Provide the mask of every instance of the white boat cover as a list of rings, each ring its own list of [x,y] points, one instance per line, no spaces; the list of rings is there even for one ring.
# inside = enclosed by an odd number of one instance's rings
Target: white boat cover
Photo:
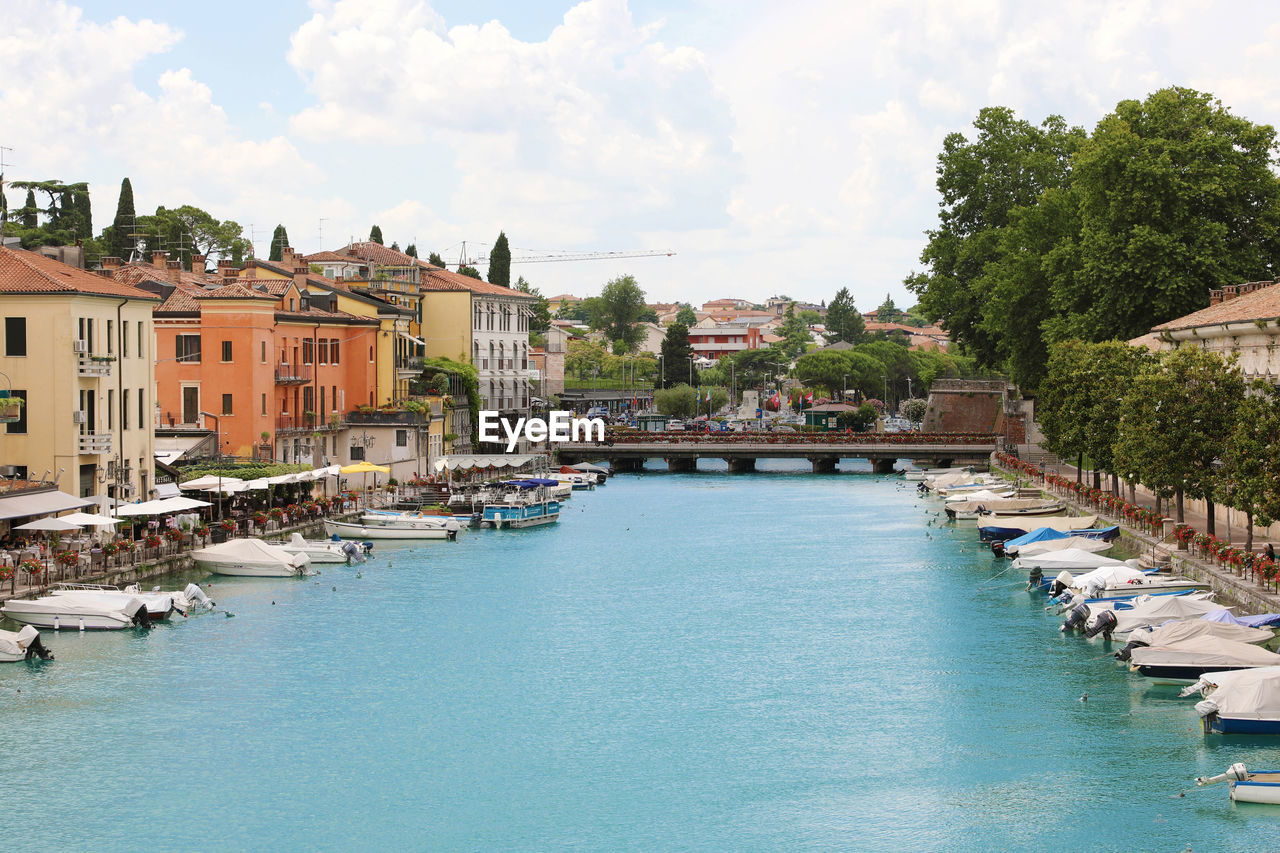
[[[35,627],[27,625],[17,632],[0,630],[0,654],[9,655],[25,655],[28,648],[34,639],[40,635]]]
[[[1185,595],[1164,595],[1160,596],[1142,596],[1134,600],[1132,609],[1114,609],[1117,622],[1115,633],[1125,633],[1144,626],[1159,626],[1167,622],[1198,619],[1206,613],[1222,609],[1220,604],[1207,599],[1190,597]]]
[[[1251,666],[1280,666],[1280,655],[1247,643],[1211,636],[1199,636],[1172,643],[1132,649],[1132,665],[1173,666],[1217,666],[1228,667]]]
[[[1113,546],[1111,542],[1080,536],[1072,536],[1062,539],[1044,540],[1024,545],[1012,552],[1006,551],[1018,557],[1028,557],[1058,551],[1070,549],[1082,550],[1093,553],[1098,553],[1110,550]]]
[[[1104,574],[1098,574],[1099,570],[1108,569],[1131,569],[1123,561],[1081,549],[1064,549],[1045,553],[1028,555],[1022,550],[1013,564],[1017,569],[1030,569],[1038,566],[1046,576],[1053,572],[1084,570],[1088,573],[1075,578],[1077,588],[1081,588],[1081,583],[1092,576],[1102,578]],[[1140,571],[1129,570],[1138,577],[1143,576]],[[1118,583],[1128,582],[1130,575],[1126,577]]]
[[[1214,707],[1206,710],[1217,710],[1220,716],[1239,719],[1280,719],[1280,666],[1268,666],[1259,668],[1205,673],[1198,684],[1211,685],[1215,688],[1207,696],[1209,703],[1197,703],[1197,711],[1201,711],[1201,706],[1211,703]]]
[[[1108,562],[1083,574],[1075,576],[1073,586],[1082,590],[1088,587],[1100,588],[1115,587],[1144,580],[1148,577],[1141,571],[1123,562],[1102,556],[1085,552],[1087,556],[1099,560],[1107,560]],[[1059,552],[1055,554],[1047,554],[1030,560],[1045,561],[1067,552]]]
[[[989,521],[979,522],[979,528],[993,527],[1006,529],[1019,527],[1037,529],[1046,527],[1062,532],[1092,528],[1097,520],[1097,515],[1087,515],[1083,516],[1040,516],[1000,518]]]
[[[1151,646],[1166,646],[1195,638],[1207,636],[1220,638],[1242,643],[1262,643],[1275,637],[1274,631],[1228,623],[1208,621],[1202,618],[1185,621],[1174,622],[1157,627],[1148,632],[1133,635],[1130,639],[1139,639]]]
[[[932,488],[949,488],[962,485],[975,484],[987,484],[992,481],[984,475],[977,475],[968,470],[960,470],[938,475],[925,477],[925,482]]]
[[[995,490],[989,489],[984,489],[974,492],[966,492],[946,497],[946,503],[955,509],[966,510],[976,509],[979,504],[985,505],[990,502],[999,503],[1012,500],[1017,501],[1026,501],[1026,506],[1034,505],[1042,503],[1042,499],[1018,499],[1009,497],[1015,493],[1010,489]],[[957,507],[956,504],[970,503],[974,503],[974,507]]]
[[[210,559],[222,562],[261,563],[274,563],[299,569],[309,561],[306,554],[294,554],[254,538],[233,539],[191,553],[195,560]]]

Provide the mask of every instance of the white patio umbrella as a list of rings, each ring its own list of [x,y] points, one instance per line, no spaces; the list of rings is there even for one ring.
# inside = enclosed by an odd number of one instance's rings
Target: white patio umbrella
[[[64,521],[83,526],[93,526],[97,527],[112,526],[116,525],[120,523],[120,519],[102,515],[80,512],[58,517]]]
[[[17,526],[12,529],[25,530],[33,530],[63,532],[81,529],[81,525],[56,517],[43,517]]]
[[[183,496],[168,498],[157,501],[156,503],[163,506],[162,512],[175,512],[211,506],[212,502],[190,498]]]
[[[239,478],[228,476],[207,475],[190,481],[181,483],[179,487],[184,490],[191,489],[207,489],[211,488],[216,489],[221,488],[225,489],[228,485],[243,485],[244,481]]]
[[[154,500],[139,503],[119,505],[114,509],[117,516],[122,517],[154,515],[163,513],[165,510],[160,506],[164,502],[159,500]]]

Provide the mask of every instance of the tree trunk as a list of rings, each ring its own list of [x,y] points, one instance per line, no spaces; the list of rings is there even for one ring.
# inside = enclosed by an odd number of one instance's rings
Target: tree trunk
[[[1128,484],[1129,488],[1129,503],[1136,503],[1136,482],[1131,482]]]
[[[1077,462],[1076,466],[1077,472],[1077,485],[1082,485],[1083,481],[1082,479],[1083,475],[1083,454],[1081,453],[1077,455]]]
[[[1184,499],[1183,490],[1180,488],[1175,491],[1176,509],[1176,521],[1180,524],[1184,522]]]
[[[1093,488],[1096,489],[1101,490],[1101,480],[1102,472],[1095,468],[1093,471]]]
[[[1112,483],[1111,490],[1112,495],[1119,497],[1121,494],[1121,489],[1118,474],[1112,473],[1111,478]]]
[[[1162,514],[1162,500],[1160,494],[1156,492],[1155,497],[1155,504],[1154,509],[1157,514]]]
[[[1206,499],[1207,515],[1207,522],[1206,531],[1211,535],[1216,534],[1215,517],[1215,504],[1210,500]]]
[[[1251,552],[1253,547],[1253,514],[1251,510],[1246,512],[1246,551]]]

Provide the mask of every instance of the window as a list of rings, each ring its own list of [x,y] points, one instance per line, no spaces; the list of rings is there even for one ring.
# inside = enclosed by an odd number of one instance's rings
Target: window
[[[293,313],[296,309],[296,300],[292,296],[289,300],[289,311]]]
[[[267,361],[267,346],[265,340],[261,342],[261,363],[266,365]],[[282,357],[283,359],[283,352]]]
[[[339,339],[331,339],[330,341],[329,352],[330,362],[336,365],[340,363],[339,352]]]
[[[144,389],[139,388],[137,397],[138,409],[138,425],[139,429],[147,429],[146,420],[145,399]]]
[[[396,447],[406,447],[408,444],[408,430],[397,429],[396,432]]]
[[[268,414],[267,403],[267,396],[264,392],[261,396],[261,414],[265,416]]]
[[[129,389],[123,389],[121,393],[121,430],[129,430]]]
[[[334,384],[331,388],[332,393],[331,398],[333,411],[339,411],[339,400],[337,386]]]
[[[115,403],[114,396],[114,389],[108,389],[107,394],[107,429],[110,431],[114,429],[114,407]]]
[[[369,352],[369,363],[374,363],[374,348],[370,345]],[[372,402],[369,404],[372,405]]]
[[[114,320],[106,320],[107,354],[113,354],[115,350],[114,345]]]
[[[232,341],[228,340],[222,340],[222,362],[227,363],[232,361]]]
[[[233,394],[221,394],[222,404],[221,415],[233,415]]]
[[[128,358],[128,345],[129,341],[128,336],[128,325],[129,321],[122,321],[121,332],[121,358]]]
[[[26,330],[26,317],[5,317],[5,356],[27,356]]]
[[[138,321],[136,325],[137,333],[137,356],[141,358],[145,358],[145,354],[143,344],[143,339],[144,325],[142,321]]]
[[[315,340],[311,338],[303,338],[302,357],[303,364],[314,364],[314,359]]]
[[[475,322],[474,328],[479,331],[482,327],[482,318],[483,316],[481,308],[478,303],[474,308]]]
[[[350,449],[350,459],[353,461],[361,461],[365,459],[365,448],[361,446],[352,446]]]
[[[319,364],[328,364],[328,338],[322,338],[318,340],[318,356],[317,360]]]
[[[318,412],[322,418],[327,410],[326,405],[326,386],[319,386],[319,401],[320,403]]]
[[[27,390],[13,389],[10,396],[19,397],[26,401],[24,405],[19,409],[19,416],[17,421],[5,425],[7,434],[27,434],[27,416],[31,403],[31,398]]]
[[[197,334],[180,334],[175,336],[176,348],[176,357],[179,362],[196,363],[201,363],[201,336]]]

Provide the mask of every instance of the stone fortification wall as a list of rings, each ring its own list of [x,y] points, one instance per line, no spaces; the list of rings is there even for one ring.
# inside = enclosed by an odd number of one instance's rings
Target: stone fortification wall
[[[926,432],[959,432],[1003,434],[1005,430],[1004,401],[1007,393],[1011,393],[1010,387],[1004,380],[936,380],[930,388],[922,430]]]

